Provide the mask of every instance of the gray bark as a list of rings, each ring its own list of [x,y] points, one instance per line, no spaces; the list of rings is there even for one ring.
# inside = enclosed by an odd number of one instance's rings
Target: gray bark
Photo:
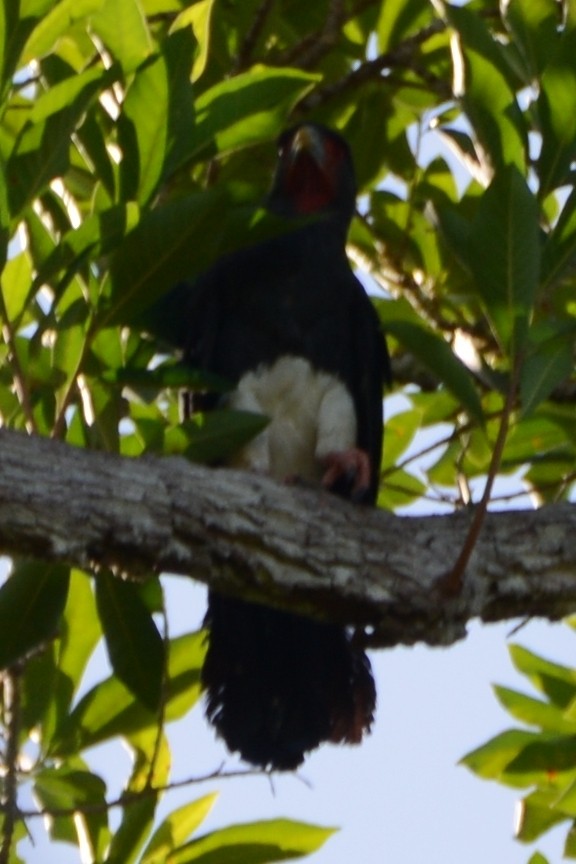
[[[486,622],[533,615],[556,619],[576,610],[576,505],[550,505],[539,510],[489,513],[469,564],[462,593],[456,597],[446,596],[441,583],[457,559],[471,516],[467,511],[445,516],[405,517],[351,505],[321,491],[280,485],[267,478],[231,470],[201,467],[178,457],[131,459],[73,448],[63,443],[0,429],[0,552],[94,568],[104,565],[136,577],[163,571],[190,575],[216,589],[366,629],[373,644],[448,644],[465,635],[465,623],[476,616]]]

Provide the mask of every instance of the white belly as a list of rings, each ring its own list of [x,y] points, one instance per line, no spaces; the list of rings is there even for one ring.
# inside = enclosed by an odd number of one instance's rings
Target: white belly
[[[264,431],[239,452],[231,465],[268,474],[280,480],[295,476],[312,481],[319,481],[323,473],[322,460],[330,453],[343,451],[356,445],[357,426],[353,401],[345,385],[329,373],[315,371],[307,360],[299,357],[284,356],[270,366],[263,366],[243,376],[230,399],[230,407],[239,410],[250,410],[270,417],[270,422]]]

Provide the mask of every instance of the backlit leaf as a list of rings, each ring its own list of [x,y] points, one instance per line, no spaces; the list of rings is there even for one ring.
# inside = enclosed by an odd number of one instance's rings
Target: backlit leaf
[[[463,408],[468,411],[475,420],[482,422],[483,414],[479,396],[472,382],[472,376],[460,359],[453,353],[448,343],[432,332],[422,327],[403,321],[386,320],[384,326],[387,331],[398,338],[419,360],[433,372],[460,402]]]
[[[538,163],[538,172],[540,179],[542,196],[566,182],[571,164],[576,154],[576,27],[567,27],[562,29],[557,46],[544,70],[540,80],[538,107],[542,137],[542,143]]]
[[[172,812],[159,826],[152,837],[142,855],[141,864],[164,864],[171,852],[186,842],[204,820],[212,808],[217,798],[217,793],[212,793],[183,806]]]
[[[281,130],[287,110],[319,80],[317,75],[294,69],[271,69],[257,67],[249,71],[223,81],[210,88],[196,100],[196,128],[189,148],[203,158],[247,146],[275,137]]]
[[[497,171],[508,165],[514,165],[521,171],[525,169],[527,148],[527,130],[511,84],[512,71],[508,66],[501,47],[497,40],[493,39],[481,17],[466,7],[446,5],[445,9],[449,22],[456,30],[459,38],[452,43],[455,60],[456,77],[455,88],[461,97],[467,113],[492,168]]]
[[[219,410],[194,415],[193,418],[167,430],[164,437],[164,452],[170,454],[182,454],[195,461],[208,463],[223,460],[232,455],[264,429],[268,424],[268,418],[251,412]]]
[[[31,34],[26,44],[23,54],[23,62],[27,63],[34,59],[42,56],[50,51],[56,42],[73,24],[86,18],[102,7],[104,0],[59,0],[50,10],[43,14],[41,19]]]
[[[511,762],[521,754],[528,745],[536,743],[540,740],[537,733],[518,730],[508,730],[496,736],[486,743],[467,754],[460,762],[484,779],[501,780]]]
[[[537,407],[539,403],[548,397],[556,386],[569,379],[574,367],[574,328],[563,332],[559,327],[558,332],[536,345],[528,354],[524,360],[521,371],[520,390],[523,414],[527,415]]]
[[[76,816],[59,816],[51,820],[51,834],[53,838],[77,843],[83,850],[84,855],[88,850],[96,858],[103,851],[110,836],[108,828],[108,815],[105,806],[106,785],[99,776],[86,770],[64,765],[57,768],[44,768],[36,775],[34,783],[34,791],[41,805],[49,809],[71,809],[77,806],[88,805],[85,813],[78,812]]]
[[[192,841],[170,855],[170,864],[206,864],[210,862],[230,860],[241,860],[243,864],[268,864],[268,862],[288,860],[318,850],[336,829],[328,829],[284,819],[273,820],[233,826],[211,833]]]
[[[56,731],[50,751],[56,755],[68,755],[120,735],[128,735],[133,732],[155,726],[157,722],[156,714],[146,709],[116,677],[112,676],[92,687],[81,699],[68,717],[64,718]],[[168,661],[168,679],[166,683],[166,695],[165,716],[168,721],[178,719],[196,703],[200,694],[200,671],[206,649],[206,640],[203,632],[188,634],[171,640]]]
[[[546,695],[552,703],[562,709],[566,709],[576,697],[576,670],[547,660],[521,646],[512,644],[508,647],[512,661],[516,669],[527,677],[538,690]]]
[[[556,796],[555,790],[536,790],[521,801],[520,814],[517,827],[516,837],[524,842],[533,842],[554,826],[565,820],[567,817],[553,807]]]
[[[536,726],[544,731],[565,734],[576,734],[576,718],[566,718],[563,712],[556,706],[505,687],[497,686],[493,689],[501,705],[516,719],[530,726]]]
[[[147,839],[153,825],[157,805],[158,793],[147,795],[138,800],[128,802],[124,805],[121,822],[114,833],[106,858],[106,864],[131,864],[138,860],[139,853]]]
[[[538,287],[540,267],[540,240],[539,215],[536,199],[518,170],[512,166],[498,173],[480,201],[468,247],[468,260],[479,293],[484,301],[487,313],[502,345],[513,352],[518,351],[526,340],[529,318]]]
[[[121,65],[125,74],[133,71],[152,53],[153,44],[146,20],[142,12],[141,3],[135,0],[101,0],[99,6],[91,17],[91,27]]]
[[[111,664],[117,676],[151,712],[157,710],[161,698],[164,672],[164,645],[152,617],[140,596],[136,585],[122,580],[102,570],[96,579],[96,599]]]
[[[0,668],[5,668],[20,659],[28,652],[54,636],[59,625],[66,601],[69,582],[69,569],[63,565],[54,565],[31,562],[24,562],[16,565],[8,579],[0,589]]]

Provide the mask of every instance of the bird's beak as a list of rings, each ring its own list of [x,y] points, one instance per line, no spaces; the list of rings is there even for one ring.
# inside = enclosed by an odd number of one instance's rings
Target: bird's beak
[[[302,126],[296,133],[291,143],[291,162],[294,163],[301,154],[306,153],[312,158],[319,168],[322,168],[325,160],[324,143],[321,136],[313,127],[307,126]]]

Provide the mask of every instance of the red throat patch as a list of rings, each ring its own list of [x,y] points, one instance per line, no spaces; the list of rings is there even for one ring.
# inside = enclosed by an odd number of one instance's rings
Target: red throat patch
[[[334,196],[334,189],[330,177],[322,171],[311,155],[306,152],[300,152],[287,173],[285,183],[286,193],[294,205],[297,212],[303,215],[315,213],[329,205]]]

